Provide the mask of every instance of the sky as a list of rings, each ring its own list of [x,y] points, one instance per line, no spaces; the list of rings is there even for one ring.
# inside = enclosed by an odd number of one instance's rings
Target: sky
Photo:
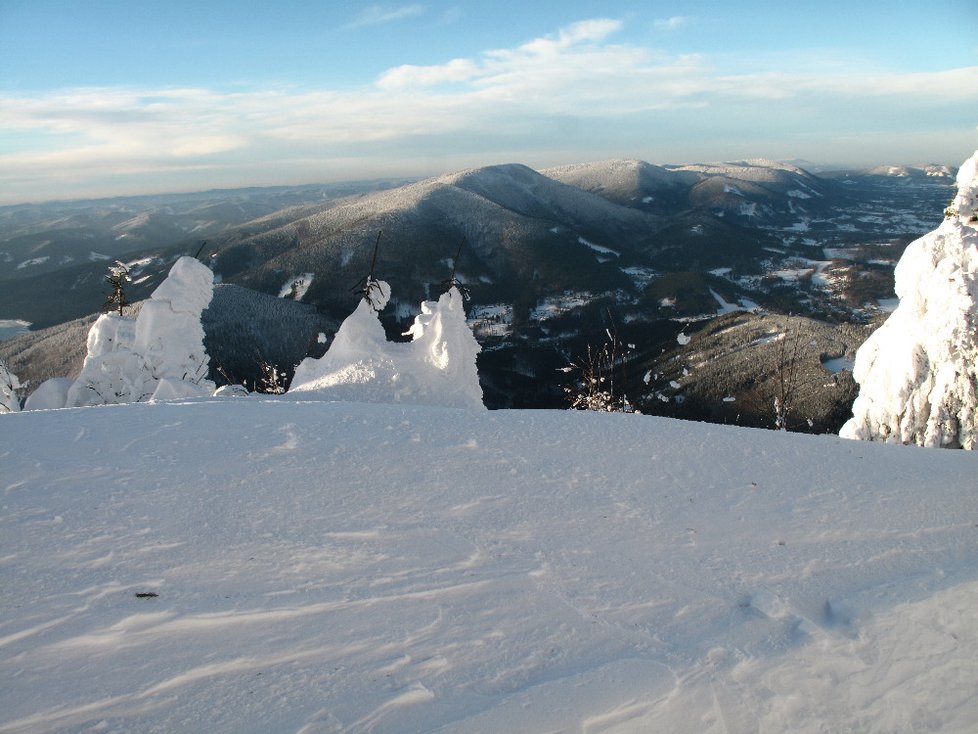
[[[535,1],[358,3],[242,0],[0,0],[0,204],[253,185],[275,185],[437,174],[474,166],[513,161],[539,167],[614,158],[637,158],[661,164],[764,157],[834,166],[962,162],[978,145],[978,4],[974,0],[738,2]]]

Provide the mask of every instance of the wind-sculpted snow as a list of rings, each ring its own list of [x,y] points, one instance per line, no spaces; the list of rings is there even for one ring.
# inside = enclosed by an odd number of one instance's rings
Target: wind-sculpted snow
[[[3,508],[0,521],[0,732],[77,731],[210,732],[530,732],[975,731],[978,726],[978,544],[973,455],[614,414],[467,410],[237,398],[0,415]]]
[[[168,277],[142,306],[135,320],[115,313],[101,315],[90,329],[87,340],[87,355],[79,376],[67,393],[67,406],[72,407],[133,402],[151,399],[170,399],[211,394],[215,384],[207,379],[209,359],[203,344],[204,334],[200,316],[211,300],[213,293],[213,273],[197,260],[185,256],[176,261]]]
[[[849,438],[914,443],[922,446],[978,448],[978,152],[958,170],[958,191],[943,222],[933,231],[908,246],[895,270],[895,288],[901,304],[858,351],[853,375],[860,384],[860,393],[853,407],[853,418],[843,427],[841,435]]]
[[[377,315],[386,305],[390,297],[390,287],[386,282],[377,281],[370,300],[362,299],[353,314],[344,321],[325,355],[320,359],[306,358],[297,368],[289,391],[290,395],[357,402],[407,403],[462,408],[484,408],[476,364],[480,347],[466,321],[462,294],[455,286],[442,295],[437,302],[422,302],[420,312],[407,334],[413,338],[411,342],[389,342]]]

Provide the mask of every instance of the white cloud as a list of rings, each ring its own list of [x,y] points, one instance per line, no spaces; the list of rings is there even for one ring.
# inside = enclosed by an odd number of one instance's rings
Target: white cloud
[[[826,74],[771,72],[714,77],[711,89],[718,94],[743,98],[770,99],[785,99],[797,96],[816,94],[855,99],[864,98],[905,97],[909,99],[959,101],[978,98],[978,67],[965,67],[956,69],[923,73],[902,73],[875,71],[859,73],[835,71]]]
[[[577,43],[586,42],[596,43],[604,40],[610,35],[622,29],[623,23],[618,20],[601,18],[578,22],[561,29],[558,33],[558,42],[563,48]]]
[[[659,31],[671,31],[676,30],[689,22],[690,18],[683,16],[671,16],[673,17],[656,19],[653,24],[655,29]]]
[[[426,87],[444,84],[458,83],[470,80],[478,74],[479,70],[475,63],[466,59],[455,59],[445,64],[432,66],[402,65],[389,70],[378,79],[377,85],[382,89],[401,89],[411,87]]]
[[[353,28],[383,24],[423,14],[425,10],[420,3],[400,6],[392,6],[372,5],[365,8],[359,13],[355,19],[344,27]]]

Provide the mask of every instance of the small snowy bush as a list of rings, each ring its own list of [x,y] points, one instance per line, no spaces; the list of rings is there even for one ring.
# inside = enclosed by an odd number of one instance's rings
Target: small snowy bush
[[[256,391],[265,394],[283,394],[287,391],[289,382],[286,372],[259,356],[258,368],[259,366],[260,377],[256,385]]]
[[[66,406],[69,391],[74,382],[69,378],[51,378],[43,382],[29,395],[24,404],[24,410],[43,410],[60,409]]]
[[[588,345],[587,356],[571,363],[560,371],[572,374],[572,382],[564,386],[564,391],[572,409],[605,412],[635,412],[624,391],[625,369],[630,352],[635,348],[633,344],[624,345],[618,338],[616,330],[606,329],[607,341],[598,348]]]
[[[605,344],[602,348],[595,348],[588,344],[587,357],[571,363],[561,371],[574,374],[573,382],[563,387],[572,409],[605,412],[615,412],[619,406],[613,390],[614,385],[612,376],[613,362],[609,346]]]

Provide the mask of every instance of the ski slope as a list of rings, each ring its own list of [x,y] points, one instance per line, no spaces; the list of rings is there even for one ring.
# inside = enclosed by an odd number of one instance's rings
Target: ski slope
[[[499,411],[305,401],[289,396],[280,399],[230,398],[17,413],[0,416],[0,732],[674,732],[975,731],[978,727],[978,468],[973,452],[931,450],[617,414]]]

